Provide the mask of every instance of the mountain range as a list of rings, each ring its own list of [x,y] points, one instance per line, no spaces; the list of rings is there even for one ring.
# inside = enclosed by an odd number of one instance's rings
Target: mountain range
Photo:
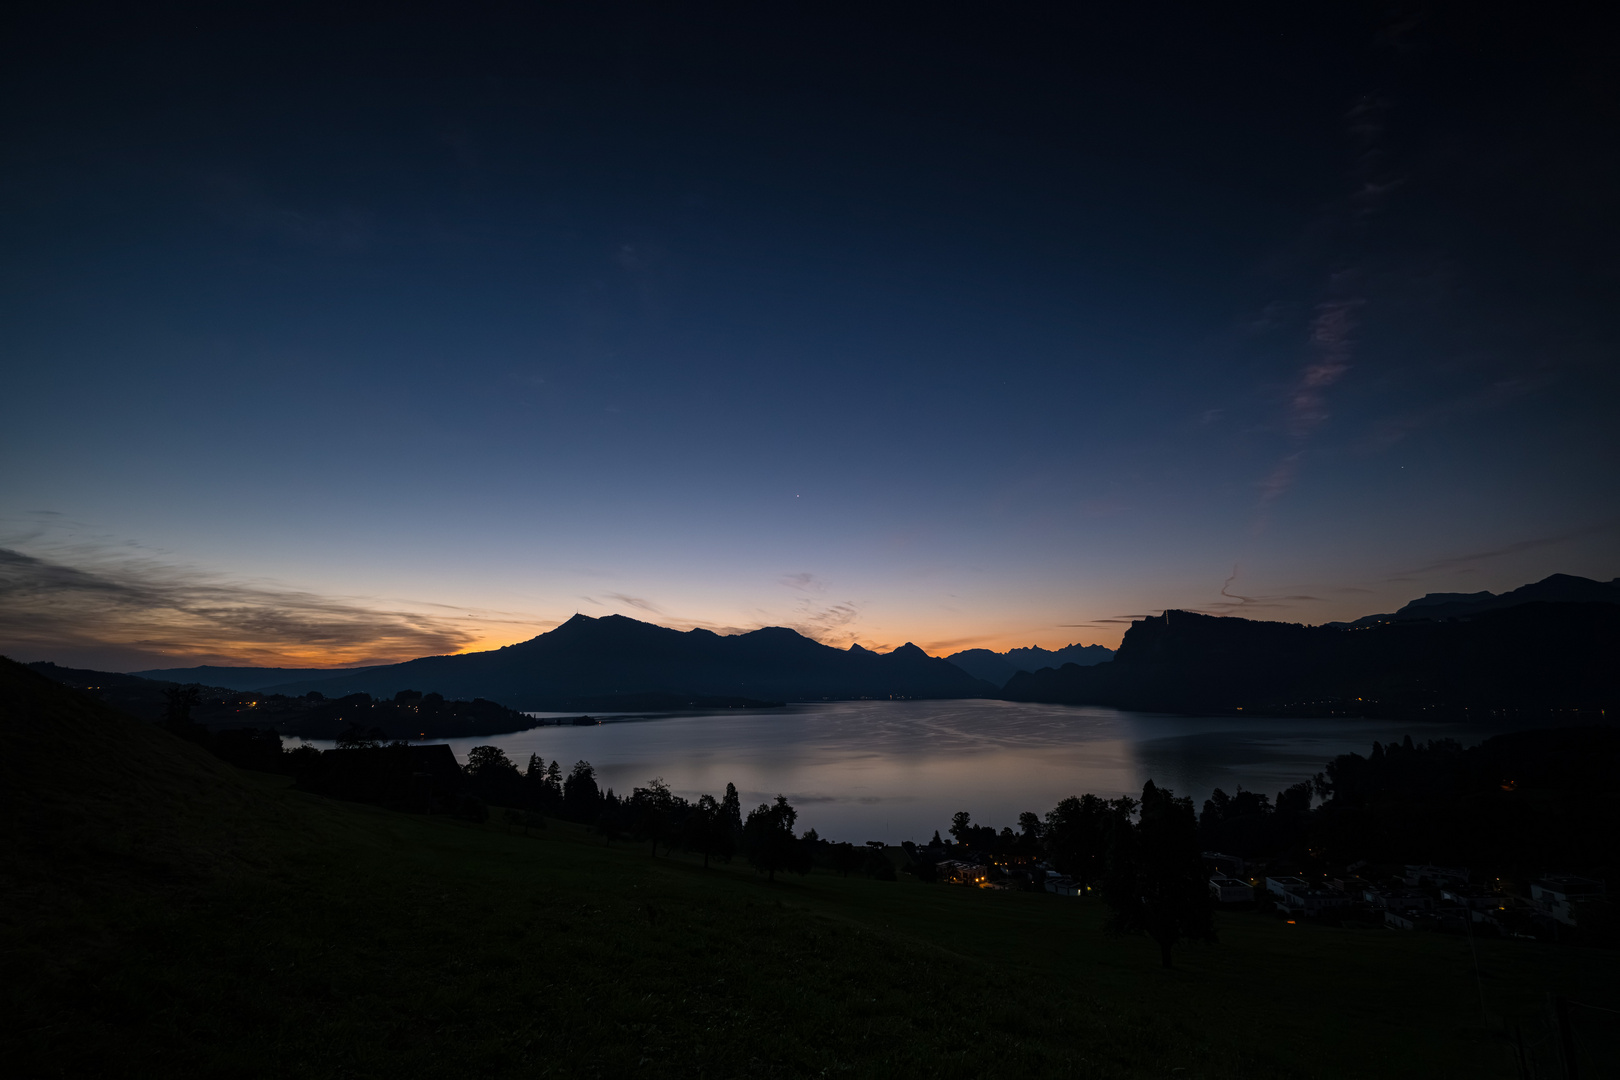
[[[1565,574],[1554,574],[1540,581],[1500,594],[1483,591],[1472,593],[1430,593],[1405,605],[1393,613],[1369,615],[1348,623],[1328,623],[1330,627],[1357,628],[1402,621],[1457,619],[1534,602],[1567,603],[1620,603],[1620,577],[1606,582]]]
[[[867,698],[953,698],[995,696],[1000,686],[976,678],[944,659],[931,657],[910,642],[884,655],[853,645],[847,651],[824,645],[785,628],[767,628],[728,637],[699,628],[684,632],[616,615],[599,618],[577,615],[555,629],[524,642],[485,652],[432,657],[259,687],[267,693],[300,694],[315,690],[331,698],[361,692],[387,698],[404,689],[436,691],[448,697],[486,698],[520,710],[613,710],[617,702],[632,710],[651,693],[668,700],[690,696],[782,701]]]
[[[1020,671],[1034,672],[1046,668],[1058,668],[1068,663],[1086,666],[1107,662],[1113,658],[1115,652],[1103,646],[1073,644],[1056,650],[1048,650],[1037,647],[1014,648],[1004,653],[997,653],[987,649],[970,649],[949,655],[945,659],[977,678],[1002,686]]]
[[[782,627],[723,637],[705,630],[679,631],[616,615],[597,619],[579,615],[546,634],[502,649],[347,670],[204,667],[141,672],[148,677],[296,696],[315,690],[330,698],[362,693],[387,698],[401,690],[436,691],[452,698],[484,698],[522,710],[632,711],[719,702],[815,701],[832,699],[1005,697],[1016,700],[1101,705],[1152,711],[1360,714],[1472,708],[1588,708],[1618,699],[1620,579],[1606,582],[1560,574],[1506,593],[1432,593],[1391,613],[1313,627],[1175,611],[1133,622],[1116,654],[1100,646],[965,651],[935,659],[909,643],[890,653],[831,648]]]
[[[1584,716],[1600,722],[1620,704],[1620,605],[1600,602],[1534,602],[1483,610],[1465,618],[1388,621],[1366,626],[1308,626],[1172,611],[1131,624],[1112,663],[1090,667],[1071,666],[1015,675],[1002,690],[1010,700],[1109,706],[1140,711],[1249,715],[1452,717],[1492,715],[1569,722]]]

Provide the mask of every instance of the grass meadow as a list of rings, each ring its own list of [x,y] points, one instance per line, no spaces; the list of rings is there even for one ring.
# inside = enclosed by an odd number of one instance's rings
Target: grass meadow
[[[1179,947],[1174,971],[1162,971],[1151,942],[1104,934],[1102,908],[1092,900],[814,874],[768,882],[740,861],[710,868],[556,821],[539,830],[407,815],[300,793],[285,778],[237,771],[162,732],[31,685],[6,672],[3,875],[8,901],[0,918],[6,1016],[0,1047],[12,1075],[452,1076],[1083,1076],[1087,1077],[1516,1076],[1510,1027],[1542,1017],[1547,991],[1596,1002],[1612,998],[1613,953],[1517,941],[1475,941],[1460,937],[1288,925],[1252,912],[1219,915],[1220,944]]]

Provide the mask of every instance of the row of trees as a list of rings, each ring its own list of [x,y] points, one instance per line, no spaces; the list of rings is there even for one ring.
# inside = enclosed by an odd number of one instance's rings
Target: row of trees
[[[532,754],[522,770],[497,746],[478,746],[469,751],[465,770],[472,793],[485,801],[590,826],[609,843],[621,838],[648,844],[653,857],[678,847],[702,856],[707,867],[712,859],[730,860],[738,851],[773,881],[777,872],[807,873],[813,864],[818,839],[813,834],[800,838],[795,831],[797,813],[783,795],[743,815],[738,790],[729,782],[722,797],[705,794],[691,801],[673,792],[660,777],[622,797],[600,787],[592,764],[579,760],[565,776],[561,764]]]
[[[1548,872],[1577,872],[1604,879],[1620,864],[1620,802],[1611,779],[1620,756],[1620,728],[1576,727],[1527,731],[1496,736],[1468,749],[1455,739],[1374,743],[1369,754],[1339,754],[1315,777],[1278,793],[1274,799],[1240,789],[1232,797],[1217,788],[1198,817],[1201,847],[1247,858],[1269,857],[1343,865],[1359,860],[1375,864],[1434,863],[1469,866],[1479,877],[1523,880]]]
[[[1173,946],[1184,940],[1215,941],[1215,927],[1192,800],[1148,781],[1139,801],[1128,796],[1109,800],[1090,794],[1065,798],[1042,818],[1031,811],[1020,815],[1018,831],[973,825],[967,811],[955,814],[950,831],[958,845],[996,857],[1017,856],[1042,857],[1058,871],[1073,878],[1082,889],[1096,889],[1110,910],[1109,929],[1121,933],[1144,934],[1160,946],[1162,965],[1171,967]]]

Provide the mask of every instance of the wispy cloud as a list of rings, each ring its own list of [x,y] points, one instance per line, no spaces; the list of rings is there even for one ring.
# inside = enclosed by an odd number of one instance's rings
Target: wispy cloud
[[[1241,566],[1234,565],[1231,572],[1220,587],[1219,594],[1225,599],[1211,603],[1203,613],[1224,615],[1252,611],[1285,609],[1294,604],[1321,602],[1321,598],[1306,594],[1251,595],[1234,592],[1233,587],[1241,576]]]
[[[657,605],[646,599],[615,592],[604,594],[607,599],[650,613],[660,615],[665,614]]]
[[[919,644],[925,651],[931,655],[940,656],[978,646],[992,639],[982,635],[977,636],[934,641]]]
[[[1329,418],[1328,391],[1350,369],[1351,345],[1355,311],[1364,303],[1359,296],[1328,300],[1319,305],[1311,324],[1309,339],[1312,357],[1302,370],[1288,398],[1285,425],[1292,448],[1258,485],[1262,507],[1269,505],[1292,487],[1302,463],[1310,437]],[[1335,275],[1336,284],[1350,276],[1346,274]]]
[[[1441,425],[1457,418],[1489,411],[1534,393],[1547,385],[1549,380],[1546,376],[1521,377],[1499,380],[1475,392],[1458,396],[1425,409],[1387,418],[1378,423],[1359,448],[1364,452],[1377,453],[1395,446],[1414,432]]]
[[[1345,254],[1330,275],[1310,322],[1308,334],[1308,358],[1293,382],[1286,402],[1284,424],[1290,448],[1257,486],[1263,525],[1265,509],[1291,489],[1298,478],[1312,434],[1329,419],[1329,390],[1351,370],[1357,314],[1367,301],[1359,294],[1357,258]],[[1404,180],[1388,171],[1384,146],[1385,116],[1391,103],[1375,93],[1359,98],[1345,115],[1346,131],[1356,151],[1351,191],[1333,214],[1337,227],[1348,237],[1359,236],[1368,219],[1382,211],[1391,194]]]
[[[1616,523],[1611,520],[1603,525],[1569,531],[1525,540],[1492,548],[1441,558],[1407,572],[1412,575],[1423,575],[1447,572],[1455,572],[1473,569],[1480,563],[1516,554],[1564,544],[1584,534],[1606,528],[1613,529]]]
[[[1152,614],[1142,613],[1144,614],[1124,615],[1101,618],[1087,622],[1076,624],[1056,624],[1056,628],[1090,628],[1110,625],[1129,624],[1143,619],[1156,617]]]
[[[207,200],[216,216],[248,234],[267,238],[284,245],[314,250],[329,255],[347,255],[363,251],[374,241],[377,231],[375,216],[368,211],[351,207],[333,207],[319,211],[293,206],[270,195],[262,185],[250,176],[218,174],[206,179]]]
[[[339,597],[208,573],[110,547],[96,551],[82,544],[68,551],[39,555],[8,547],[0,548],[0,649],[19,656],[124,656],[156,662],[316,666],[338,666],[395,661],[425,655],[459,652],[486,637],[489,624],[548,625],[544,621],[491,612],[445,614],[440,605],[409,605],[362,597]]]
[[[781,584],[798,594],[794,607],[793,621],[788,624],[791,628],[804,635],[825,644],[843,647],[856,642],[858,636],[855,626],[860,616],[859,605],[851,600],[827,602],[827,584],[810,572],[783,574],[778,580]]]

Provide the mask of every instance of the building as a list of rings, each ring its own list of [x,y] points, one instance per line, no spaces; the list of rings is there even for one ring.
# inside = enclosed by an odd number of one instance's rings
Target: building
[[[1534,882],[1531,887],[1532,901],[1538,910],[1556,920],[1567,925],[1576,925],[1576,904],[1604,899],[1604,887],[1602,882],[1572,875],[1553,875]]]
[[[1363,891],[1363,900],[1377,910],[1389,910],[1404,911],[1427,910],[1433,907],[1433,899],[1422,893],[1406,891],[1369,888]]]
[[[988,879],[988,869],[983,864],[961,860],[944,860],[937,864],[938,877],[940,881],[948,883],[975,885],[984,885]]]
[[[1284,898],[1289,890],[1306,890],[1310,887],[1308,883],[1298,877],[1288,876],[1269,877],[1265,879],[1266,891],[1275,898],[1280,900]]]
[[[1424,864],[1406,864],[1402,880],[1408,887],[1417,888],[1425,885],[1440,886],[1455,885],[1460,886],[1468,884],[1470,874],[1469,869],[1460,867],[1446,867]]]
[[[1078,885],[1070,878],[1059,875],[1049,875],[1044,882],[1045,891],[1064,896],[1078,896],[1080,891]]]
[[[1266,890],[1281,907],[1294,914],[1317,915],[1331,910],[1350,906],[1354,901],[1349,895],[1334,890],[1314,888],[1302,879],[1290,876],[1266,877]]]
[[[1410,931],[1437,929],[1438,923],[1434,916],[1426,912],[1415,910],[1386,910],[1384,914],[1385,925],[1391,928]]]
[[[1211,897],[1216,903],[1229,903],[1250,902],[1254,901],[1254,888],[1245,881],[1225,876],[1217,875],[1209,878],[1209,886]]]

